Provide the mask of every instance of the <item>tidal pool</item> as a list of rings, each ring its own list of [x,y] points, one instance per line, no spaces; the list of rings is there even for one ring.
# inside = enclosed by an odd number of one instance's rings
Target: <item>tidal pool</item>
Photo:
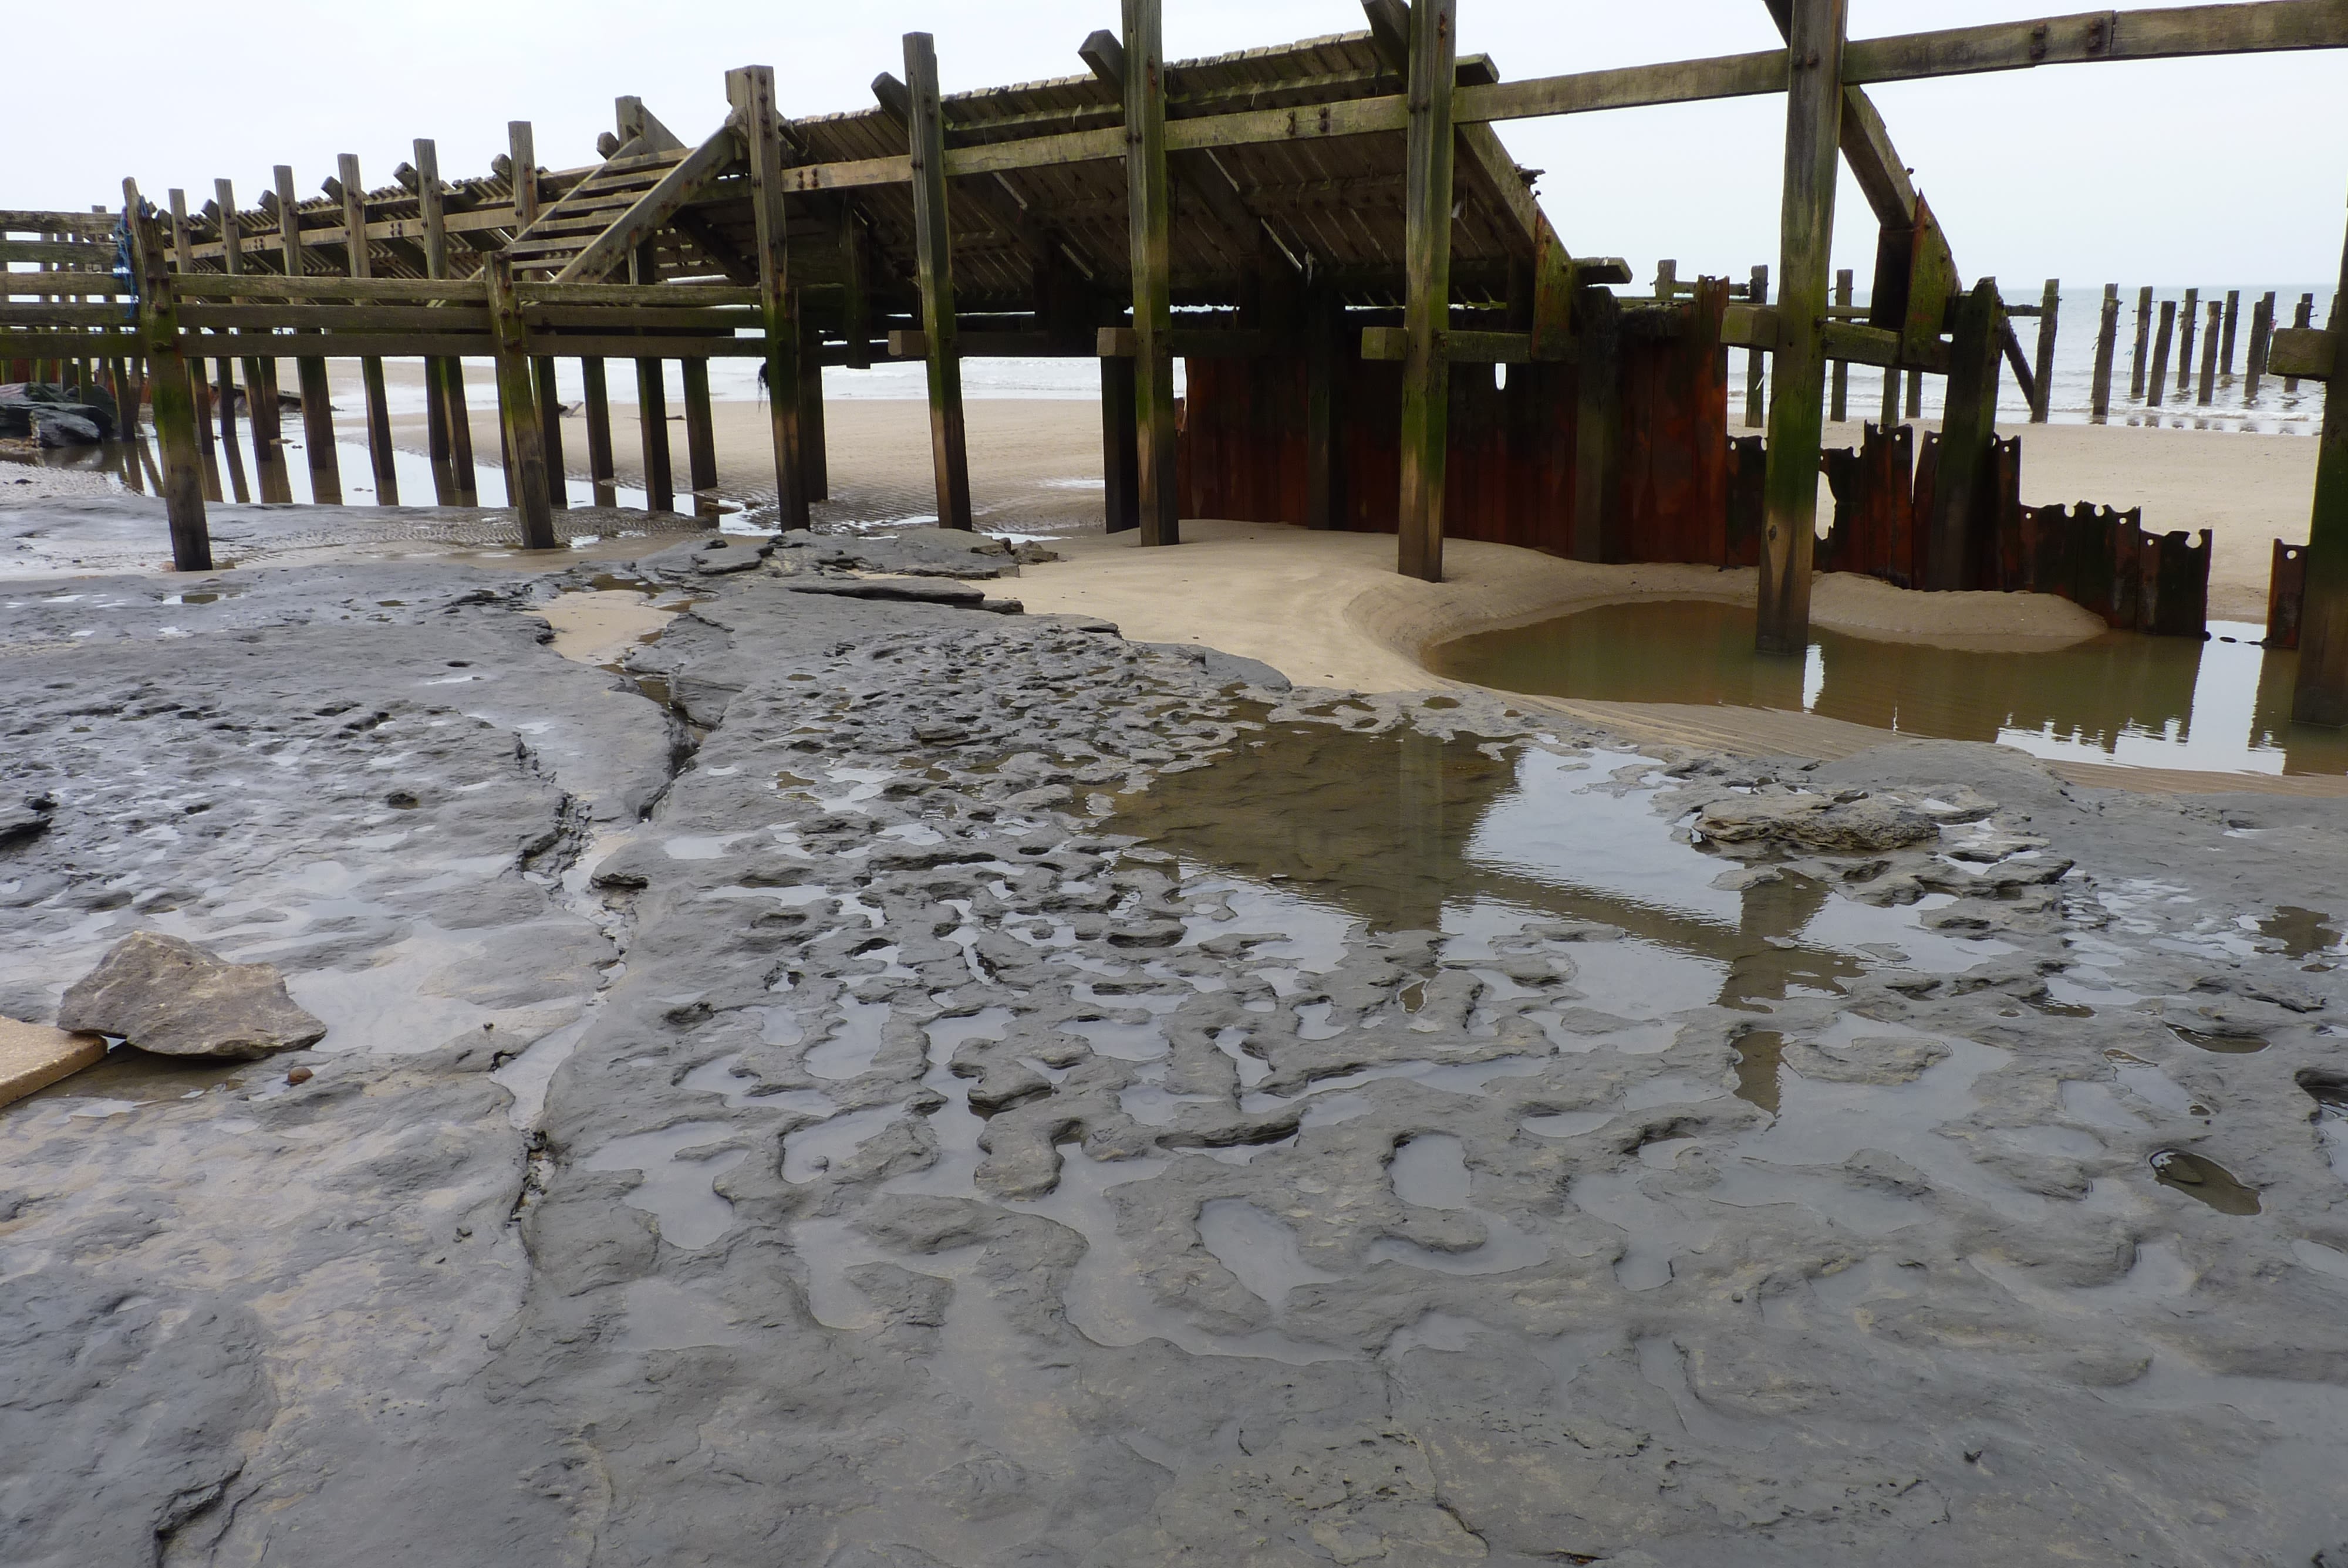
[[[1751,608],[1707,601],[1656,601],[1604,606],[1529,625],[1478,634],[1437,646],[1425,659],[1435,673],[1504,690],[1590,700],[1703,704],[1809,712],[1908,735],[2003,743],[2049,759],[2214,771],[2299,774],[2348,774],[2348,733],[2290,723],[2289,711],[2298,654],[2260,647],[2261,627],[2212,621],[2208,641],[2113,631],[2052,652],[1989,651],[1881,641],[1816,627],[1803,660],[1756,654]]]

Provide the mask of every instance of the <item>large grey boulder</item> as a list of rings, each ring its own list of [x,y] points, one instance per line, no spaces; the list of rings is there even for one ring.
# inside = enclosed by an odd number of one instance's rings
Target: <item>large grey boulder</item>
[[[1693,826],[1697,838],[1725,846],[1769,846],[1830,855],[1864,855],[1924,844],[1938,838],[1939,824],[1921,810],[1897,800],[1874,795],[1850,799],[1799,793],[1735,796],[1706,805]]]
[[[182,939],[141,930],[116,944],[95,968],[67,989],[59,1008],[58,1026],[64,1030],[122,1036],[130,1045],[159,1054],[242,1060],[308,1046],[324,1037],[327,1026],[292,1000],[277,970],[269,964],[232,965]]]

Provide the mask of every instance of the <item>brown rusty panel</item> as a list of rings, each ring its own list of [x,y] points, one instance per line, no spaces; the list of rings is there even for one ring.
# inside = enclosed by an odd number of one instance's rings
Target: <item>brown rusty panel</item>
[[[2023,508],[2020,497],[2021,438],[1993,438],[1990,457],[1993,482],[1979,497],[1986,515],[1977,537],[1982,548],[1980,573],[1971,586],[2009,591],[2022,590],[2026,585],[2027,572],[2024,556],[2021,524]]]
[[[1862,444],[1857,451],[1844,449],[1823,454],[1824,465],[1836,502],[1834,520],[1818,557],[1818,571],[1847,571],[1879,577],[1902,587],[1913,586],[1917,476],[1914,472],[1912,427],[1901,425],[1888,431],[1870,422],[1862,425]]]
[[[1718,565],[1747,568],[1758,564],[1766,516],[1766,438],[1756,436],[1735,438],[1729,442],[1723,555]]]
[[[2197,542],[2183,529],[2147,538],[2143,570],[2140,629],[2154,635],[2199,637],[2206,636],[2208,584],[2211,556],[2211,530],[2203,529]]]
[[[2273,540],[2267,627],[2266,646],[2271,649],[2295,650],[2299,647],[2301,620],[2304,594],[2306,547]]]
[[[1621,417],[1616,491],[1622,559],[1726,564],[1729,500],[1726,368],[1718,344],[1727,290],[1725,280],[1704,279],[1693,298],[1676,310],[1669,336],[1626,332],[1621,345]]]
[[[1900,586],[1915,587],[1927,580],[1930,556],[1929,520],[1938,475],[1941,438],[1939,431],[1925,431],[1917,444],[1909,536],[1902,552],[1906,577]]]

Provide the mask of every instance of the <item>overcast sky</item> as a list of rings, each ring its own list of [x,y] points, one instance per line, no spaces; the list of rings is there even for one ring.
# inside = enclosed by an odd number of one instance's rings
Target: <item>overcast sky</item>
[[[7,25],[14,138],[0,207],[77,208],[117,200],[126,173],[156,200],[177,185],[199,206],[223,175],[249,205],[283,160],[311,193],[344,151],[356,152],[370,184],[384,183],[418,135],[436,138],[444,175],[485,170],[513,118],[533,121],[541,162],[558,168],[590,162],[616,95],[634,93],[689,140],[723,118],[723,70],[745,63],[773,64],[786,113],[860,108],[875,72],[902,73],[901,33],[933,32],[948,91],[1079,72],[1075,48],[1092,28],[1119,25],[1114,0],[697,1],[690,5],[615,5],[602,0],[410,0],[402,5],[116,3],[23,5]],[[1895,142],[1944,223],[1965,276],[1998,275],[2010,297],[2032,296],[2048,274],[2073,283],[2317,282],[2336,278],[2348,206],[2348,54],[2307,54],[2060,67],[1874,89]],[[1645,280],[1659,256],[1677,257],[1683,277],[1774,263],[1784,110],[1775,97],[1506,124],[1500,131],[1520,162],[1547,169],[1538,193],[1573,252],[1626,256]],[[1778,42],[1761,0],[1460,0],[1462,52],[1487,52],[1509,78],[1770,47]],[[1362,15],[1349,0],[1166,0],[1169,56],[1179,58],[1359,28]],[[2020,0],[1851,0],[1853,36],[2037,15]],[[1863,201],[1846,175],[1839,195],[1836,262],[1868,277],[1873,240]]]

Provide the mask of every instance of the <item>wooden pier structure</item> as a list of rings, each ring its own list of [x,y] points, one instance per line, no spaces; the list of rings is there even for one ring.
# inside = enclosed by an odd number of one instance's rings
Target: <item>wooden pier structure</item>
[[[1495,538],[1591,560],[1673,559],[1758,566],[1760,647],[1801,651],[1816,554],[1929,588],[2039,587],[2103,608],[2119,623],[2186,630],[2196,546],[2091,510],[2024,519],[2008,501],[2017,455],[1994,434],[1999,377],[2010,368],[2036,420],[2046,415],[2057,295],[2009,305],[1992,279],[1968,280],[1867,90],[1877,84],[2073,65],[2348,46],[2348,0],[2273,0],[2080,14],[1867,39],[1847,36],[1845,0],[1764,0],[1787,45],[1753,53],[1512,81],[1456,47],[1457,0],[1365,0],[1365,30],[1209,59],[1164,60],[1159,0],[1122,0],[1121,26],[1077,43],[1078,75],[942,96],[932,38],[914,33],[862,108],[793,118],[764,67],[727,74],[723,123],[690,145],[630,97],[588,165],[542,168],[525,121],[487,175],[444,179],[430,141],[373,189],[347,155],[312,197],[283,166],[248,208],[224,180],[199,210],[174,190],[160,209],[126,180],[121,212],[74,220],[83,250],[118,240],[121,260],[75,294],[48,273],[5,272],[0,360],[108,364],[153,409],[177,564],[208,567],[206,443],[245,408],[259,448],[277,448],[282,362],[292,359],[313,495],[340,495],[324,361],[360,360],[376,492],[396,499],[381,360],[425,362],[435,499],[462,505],[476,490],[462,361],[493,364],[504,471],[527,545],[546,548],[569,489],[552,362],[582,362],[589,487],[608,498],[613,476],[607,362],[634,362],[650,506],[676,505],[662,362],[683,364],[687,491],[715,485],[707,361],[757,359],[770,403],[779,526],[800,527],[826,489],[820,368],[908,359],[926,365],[939,521],[971,526],[960,367],[965,356],[1063,356],[1099,363],[1108,527],[1173,546],[1184,514],[1395,530],[1400,571],[1439,579],[1447,536]],[[1746,283],[1658,276],[1653,295],[1632,295],[1623,262],[1570,250],[1494,130],[1511,120],[1774,93],[1787,105],[1779,256]],[[2328,407],[2312,538],[2300,574],[2301,718],[2348,723],[2348,402]],[[2251,374],[2328,378],[2342,324],[2276,326],[2271,299],[2253,306]],[[1867,200],[1879,234],[1867,305],[1828,267],[1838,163]],[[1829,376],[1840,413],[1850,364],[1883,370],[1885,422],[1856,454],[1820,453]],[[2179,355],[2179,390],[2232,368],[2240,299],[2210,302],[2201,364]],[[1943,425],[1907,473],[1897,390],[1914,416],[1922,376],[1946,378]],[[1760,361],[1770,360],[1765,437],[1729,436],[1728,348],[1748,354],[1748,416],[1761,415]],[[2109,288],[2098,324],[2096,414],[2107,408],[2121,302]],[[1817,543],[1817,477],[1824,461],[1853,497],[1824,547]],[[0,241],[0,255],[65,266],[67,240]],[[2167,354],[2155,352],[2147,395],[2160,395]],[[1175,358],[1187,361],[1188,397],[1172,397]],[[2039,318],[2034,357],[2013,323]]]

